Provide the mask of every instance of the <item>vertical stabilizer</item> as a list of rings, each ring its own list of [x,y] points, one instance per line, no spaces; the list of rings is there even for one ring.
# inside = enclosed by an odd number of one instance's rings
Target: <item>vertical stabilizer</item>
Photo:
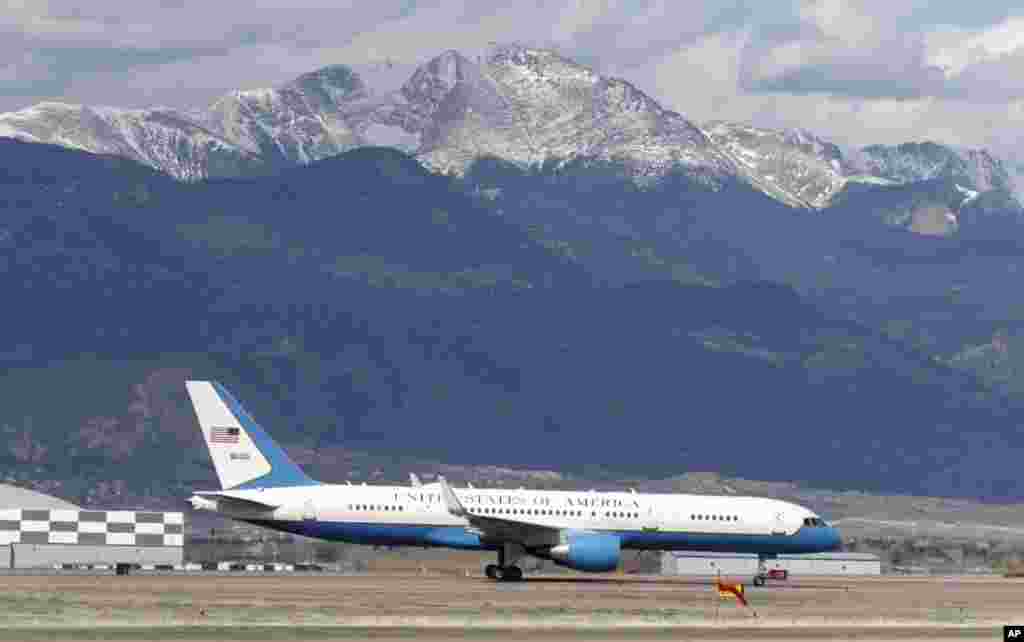
[[[293,486],[318,484],[300,469],[224,387],[217,382],[199,381],[187,381],[186,385],[217,475],[223,489]]]

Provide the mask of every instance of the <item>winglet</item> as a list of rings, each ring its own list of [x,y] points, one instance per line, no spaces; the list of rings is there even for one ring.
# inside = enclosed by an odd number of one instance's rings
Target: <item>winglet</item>
[[[441,489],[442,497],[446,508],[453,516],[462,517],[468,515],[468,511],[463,506],[442,475],[438,475],[437,479]]]

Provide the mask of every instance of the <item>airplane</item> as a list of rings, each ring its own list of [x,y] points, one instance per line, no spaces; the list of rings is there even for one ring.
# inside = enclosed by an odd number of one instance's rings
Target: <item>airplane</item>
[[[197,491],[189,501],[195,509],[215,511],[232,519],[272,529],[325,540],[368,545],[431,547],[497,552],[497,563],[485,566],[486,577],[500,581],[522,581],[521,559],[532,556],[583,572],[610,572],[620,565],[622,550],[674,550],[757,553],[759,562],[753,584],[763,586],[768,575],[766,561],[781,555],[835,551],[841,544],[839,531],[808,509],[792,503],[767,498],[626,492],[509,490],[476,488],[454,489],[441,474],[429,485],[410,475],[410,486],[327,484],[312,479],[298,467],[223,385],[209,381],[186,381],[186,386],[221,486],[220,490]]]

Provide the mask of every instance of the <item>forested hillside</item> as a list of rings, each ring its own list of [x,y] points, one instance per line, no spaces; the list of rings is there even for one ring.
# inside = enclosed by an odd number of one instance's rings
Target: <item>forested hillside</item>
[[[4,299],[0,345],[0,422],[6,438],[0,468],[9,479],[51,481],[68,496],[129,491],[165,496],[213,479],[181,384],[186,377],[217,378],[228,384],[266,426],[324,478],[345,479],[340,448],[389,457],[659,476],[711,469],[748,478],[794,480],[822,487],[1010,498],[1024,496],[1016,469],[1024,410],[1016,392],[953,359],[959,349],[984,342],[998,327],[1012,334],[1019,307],[993,293],[990,277],[1016,248],[1011,241],[986,254],[969,240],[923,238],[871,220],[830,227],[821,215],[797,212],[737,182],[711,189],[676,175],[644,188],[610,164],[521,168],[481,160],[462,177],[435,175],[394,149],[366,148],[264,178],[183,184],[127,161],[33,144],[0,141],[0,286]],[[915,242],[932,243],[927,262],[912,257]],[[949,270],[964,280],[958,298],[950,298]],[[899,258],[897,267],[884,268],[886,252]]]

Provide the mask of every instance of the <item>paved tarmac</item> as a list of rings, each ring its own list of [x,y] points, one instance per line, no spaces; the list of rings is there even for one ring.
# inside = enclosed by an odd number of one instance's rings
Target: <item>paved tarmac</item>
[[[1001,639],[1001,625],[1024,623],[1024,580],[992,577],[934,578],[800,578],[762,588],[746,587],[750,609],[718,596],[711,578],[674,578],[623,576],[542,576],[511,584],[494,583],[480,576],[431,573],[385,573],[361,575],[113,576],[6,576],[0,591],[0,640],[116,639],[121,640],[328,640],[332,639],[419,640],[632,640],[817,639],[920,640],[964,638]]]

